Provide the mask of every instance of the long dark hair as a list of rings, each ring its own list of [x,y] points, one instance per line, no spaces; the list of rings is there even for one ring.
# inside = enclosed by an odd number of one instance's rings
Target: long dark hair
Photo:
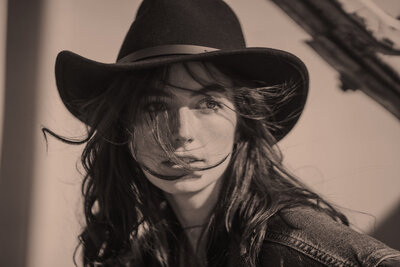
[[[151,88],[162,88],[168,81],[170,66],[164,66],[150,70],[119,74],[103,93],[95,98],[82,101],[82,109],[88,117],[87,139],[83,140],[74,140],[60,136],[45,128],[44,132],[49,133],[64,142],[75,144],[86,143],[81,158],[85,173],[82,188],[86,226],[80,236],[80,244],[83,249],[83,261],[85,266],[177,266],[180,260],[179,255],[184,249],[180,242],[184,236],[181,228],[162,192],[146,179],[139,165],[132,156],[129,145],[134,137],[134,125],[140,114],[140,103]],[[291,99],[297,86],[296,81],[290,81],[280,84],[269,84],[263,81],[250,80],[224,67],[202,62],[203,67],[216,84],[227,86],[215,73],[215,67],[230,78],[234,84],[229,87],[238,117],[237,138],[230,163],[224,175],[222,190],[209,222],[203,233],[207,232],[206,245],[206,256],[209,266],[221,266],[225,263],[229,254],[234,253],[240,256],[243,266],[256,266],[258,255],[268,229],[268,219],[275,215],[279,216],[280,211],[298,206],[308,206],[326,213],[336,220],[348,224],[346,217],[318,195],[310,190],[285,168],[282,163],[282,156],[272,132],[279,130],[279,123],[274,121],[274,111]],[[191,69],[189,64],[184,64],[187,71],[197,82],[204,83]]]

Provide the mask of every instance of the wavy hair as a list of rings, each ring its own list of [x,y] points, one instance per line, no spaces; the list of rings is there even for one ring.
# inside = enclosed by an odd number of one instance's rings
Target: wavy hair
[[[58,135],[47,128],[43,128],[44,134],[48,133],[64,142],[72,144],[86,144],[80,160],[85,171],[82,187],[86,225],[79,238],[83,253],[84,266],[178,266],[181,254],[185,249],[181,243],[184,233],[161,191],[146,179],[139,165],[132,156],[129,146],[134,138],[134,126],[141,113],[140,104],[152,88],[163,88],[168,81],[170,66],[164,66],[155,69],[119,74],[101,95],[89,100],[84,100],[80,104],[88,122],[87,138],[83,140],[75,140]],[[214,68],[230,77],[234,85],[226,88],[230,92],[238,116],[237,137],[230,163],[224,175],[222,190],[209,222],[203,233],[201,241],[205,243],[208,266],[220,266],[226,263],[228,253],[235,253],[240,256],[243,266],[256,266],[258,255],[268,229],[268,220],[282,210],[299,206],[308,206],[326,213],[336,220],[348,225],[347,218],[326,201],[303,184],[282,165],[283,158],[272,133],[279,129],[279,124],[273,120],[275,112],[295,95],[297,83],[291,81],[281,84],[271,84],[261,81],[247,79],[225,67],[203,62],[202,67],[217,85],[227,87],[227,84],[219,79]],[[184,64],[187,71],[195,80],[202,84],[207,83],[191,69],[189,64]],[[163,140],[159,140],[161,146],[168,149]],[[159,129],[154,125],[155,136]]]

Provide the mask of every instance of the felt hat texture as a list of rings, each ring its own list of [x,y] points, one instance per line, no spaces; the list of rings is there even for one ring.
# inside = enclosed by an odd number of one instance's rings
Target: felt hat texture
[[[86,111],[82,107],[82,103],[99,95],[105,91],[118,73],[125,72],[132,72],[149,69],[173,63],[191,61],[207,61],[227,66],[249,78],[279,84],[289,81],[296,81],[296,91],[291,100],[276,111],[274,119],[280,125],[280,129],[273,132],[274,137],[279,141],[291,130],[298,120],[303,109],[307,98],[309,81],[307,69],[301,60],[289,52],[265,47],[246,47],[241,27],[237,17],[229,6],[221,0],[143,0],[137,12],[136,17],[126,35],[115,63],[103,63],[88,59],[70,51],[61,51],[57,56],[55,68],[56,84],[63,103],[72,114],[84,123],[88,124]]]

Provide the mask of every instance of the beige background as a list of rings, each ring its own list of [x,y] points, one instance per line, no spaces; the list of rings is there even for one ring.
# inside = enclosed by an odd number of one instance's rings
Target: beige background
[[[80,192],[81,177],[76,168],[82,146],[68,146],[50,138],[46,153],[46,145],[40,130],[43,125],[64,136],[75,137],[83,135],[83,126],[69,114],[61,103],[55,85],[53,72],[55,57],[60,50],[71,50],[92,59],[104,62],[113,62],[123,38],[136,12],[138,1],[126,0],[113,1],[101,0],[42,0],[38,25],[40,34],[36,36],[37,46],[32,65],[23,64],[23,59],[12,69],[26,68],[25,73],[35,73],[35,79],[23,81],[10,79],[6,82],[8,91],[14,80],[19,86],[21,93],[12,99],[17,104],[7,106],[4,113],[7,119],[3,128],[2,172],[0,192],[15,190],[18,194],[3,194],[1,201],[5,203],[0,211],[3,218],[12,217],[13,204],[23,211],[22,234],[18,244],[6,254],[5,249],[9,241],[3,239],[0,248],[0,265],[5,262],[15,262],[14,266],[46,267],[57,266],[72,266],[72,256],[83,221],[80,212],[81,201]],[[310,96],[303,115],[294,130],[280,143],[288,166],[308,184],[328,199],[341,206],[358,229],[371,233],[395,214],[399,215],[400,191],[400,122],[372,100],[360,92],[342,92],[339,88],[337,73],[318,56],[313,50],[302,42],[310,37],[271,2],[262,0],[228,0],[241,20],[248,46],[264,46],[278,48],[292,52],[301,58],[309,68],[311,79]],[[5,69],[5,52],[21,53],[16,47],[5,47],[5,23],[0,29],[0,101],[11,99],[2,92],[5,77],[15,75]],[[33,103],[29,113],[14,118],[26,107],[27,103]],[[6,14],[6,5],[4,0],[0,5],[0,18],[4,21],[2,14]],[[391,228],[392,237],[400,239],[399,230]],[[30,130],[18,130],[17,125],[30,125]],[[24,202],[14,202],[19,198],[20,193]],[[21,9],[28,13],[28,8],[21,5]],[[31,44],[20,44],[23,49]],[[18,261],[12,261],[16,257],[23,257]],[[10,231],[20,231],[9,226]],[[8,29],[14,27],[14,20]]]

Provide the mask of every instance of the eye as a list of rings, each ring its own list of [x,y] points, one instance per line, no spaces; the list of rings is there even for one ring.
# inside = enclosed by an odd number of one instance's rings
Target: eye
[[[150,113],[154,113],[152,114],[158,113],[164,111],[166,111],[168,108],[167,104],[165,102],[159,101],[156,101],[148,103],[144,106],[144,110]]]
[[[204,110],[212,110],[216,111],[221,108],[222,108],[222,104],[218,101],[211,97],[209,97],[202,99],[198,104],[198,108]]]

